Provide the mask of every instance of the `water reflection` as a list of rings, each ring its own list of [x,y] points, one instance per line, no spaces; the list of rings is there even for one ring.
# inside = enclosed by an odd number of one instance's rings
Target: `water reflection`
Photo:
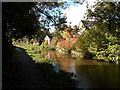
[[[59,71],[59,69],[66,70],[64,71],[72,72],[77,75],[76,79],[79,81],[81,89],[82,88],[118,88],[118,66],[106,62],[102,62],[94,60],[85,59],[77,57],[63,53],[55,52],[56,51],[52,52],[54,51],[50,52],[49,52],[44,55],[50,59],[52,59],[58,62],[53,62],[53,66],[57,68],[54,69],[57,71]]]

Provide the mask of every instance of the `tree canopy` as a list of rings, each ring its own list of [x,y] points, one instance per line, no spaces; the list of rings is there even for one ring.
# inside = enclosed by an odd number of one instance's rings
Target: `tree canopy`
[[[94,27],[89,30],[86,30],[81,34],[76,43],[76,48],[82,52],[84,56],[91,58],[107,61],[112,62],[110,61],[115,62],[117,63],[120,59],[120,28],[119,23],[120,25],[120,3],[118,2],[97,2],[93,7],[89,7],[88,10],[87,16],[87,20],[91,20],[91,19],[95,21],[94,25],[92,26]]]
[[[13,38],[21,38],[25,36],[31,36],[35,34],[42,29],[46,28],[46,26],[51,27],[48,25],[53,25],[57,26],[60,20],[61,21],[65,17],[59,17],[58,13],[60,13],[60,9],[59,11],[58,8],[61,7],[65,8],[66,7],[62,5],[64,4],[60,2],[42,2],[38,3],[34,2],[11,2],[7,3],[9,2],[5,2],[1,5],[3,6],[2,9],[2,19],[3,29],[2,27],[3,31],[3,43],[6,42],[7,42]],[[60,22],[61,24],[65,22]],[[54,12],[54,14],[50,14],[52,13]],[[55,10],[56,8],[57,10]]]
[[[119,36],[120,32],[120,25],[119,27],[120,21],[120,13],[119,15],[120,11],[120,2],[98,2],[91,8],[94,8],[93,12],[92,10],[89,6],[88,10],[88,14],[87,16],[90,20],[90,18],[96,20],[96,22],[95,26],[103,31],[104,29],[104,32],[108,32],[108,31],[116,36]]]
[[[3,31],[3,45],[5,41],[6,42],[9,42],[7,41],[12,39],[13,38],[17,38],[15,39],[21,38],[25,36],[30,36],[36,32],[39,27],[39,23],[38,21],[39,15],[35,14],[36,13],[35,8],[36,4],[34,3],[21,3],[23,2],[18,3],[13,2],[7,3],[9,2],[5,2],[1,5],[3,6],[2,9],[2,14],[3,18],[2,16],[3,29],[2,27]]]

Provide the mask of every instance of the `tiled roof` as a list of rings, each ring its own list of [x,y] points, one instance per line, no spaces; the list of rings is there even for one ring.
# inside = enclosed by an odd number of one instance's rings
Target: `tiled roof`
[[[49,35],[47,36],[51,39],[54,37]]]

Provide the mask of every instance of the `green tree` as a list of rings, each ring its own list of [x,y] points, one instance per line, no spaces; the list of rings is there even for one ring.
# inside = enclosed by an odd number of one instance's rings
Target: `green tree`
[[[94,58],[101,60],[117,62],[120,58],[119,51],[120,53],[120,43],[119,39],[120,39],[119,33],[120,31],[120,27],[118,26],[120,22],[120,14],[119,16],[120,11],[117,10],[120,8],[120,3],[116,2],[97,2],[91,9],[89,6],[87,16],[87,20],[88,22],[90,18],[91,19],[95,20],[94,26],[89,30],[87,32],[87,30],[82,33],[78,39],[76,43],[76,48],[80,50],[83,54],[84,55],[88,57],[91,56]],[[94,8],[93,12],[92,9],[92,8]]]
[[[74,34],[76,35],[79,29],[77,25],[75,25],[73,29]]]
[[[87,17],[93,19],[97,20],[96,21],[95,26],[100,29],[101,29],[101,31],[105,32],[109,32],[113,34],[115,36],[119,36],[120,32],[120,25],[119,27],[120,21],[120,13],[119,15],[120,11],[119,12],[120,8],[120,2],[97,2],[92,8],[89,8],[88,9]],[[93,7],[94,9],[94,11],[92,11],[92,9]]]
[[[21,38],[25,36],[25,35],[29,36],[34,34],[37,30],[39,27],[39,23],[38,21],[39,15],[35,13],[37,13],[35,9],[36,9],[35,6],[36,8],[36,3],[16,3],[10,2],[12,3],[5,2],[1,5],[3,6],[2,9],[2,14],[3,18],[2,16],[3,29],[2,27],[3,31],[3,43],[7,42],[7,41],[12,39],[13,37],[16,38]]]
[[[92,58],[94,54],[95,53],[90,52],[88,48],[91,46],[89,46],[91,42],[90,41],[91,38],[90,37],[89,31],[85,30],[87,31],[85,31],[80,35],[75,44],[76,50],[82,53],[84,57]]]
[[[17,3],[16,1],[16,3],[10,2],[12,3],[5,2],[2,4],[3,8],[2,6],[2,11],[3,17],[2,17],[3,33],[3,43],[8,42],[9,39],[9,41],[13,38],[21,38],[25,36],[29,36],[30,39],[31,37],[31,36],[35,34],[38,30],[46,28],[48,26],[49,28],[50,22],[54,22],[55,18],[50,14],[53,12],[52,9],[57,8],[58,8],[64,4],[59,2],[42,2],[38,3],[32,2],[26,2],[22,3],[24,2]],[[39,22],[40,17],[44,19],[43,20],[44,23]],[[41,27],[41,26],[42,23],[42,26],[45,26],[43,27]],[[57,14],[54,15],[57,16]],[[53,23],[54,25],[56,24],[54,23]],[[57,21],[57,18],[56,19]]]
[[[59,39],[63,38],[61,34],[61,31],[54,31],[52,34],[56,40],[61,40]]]

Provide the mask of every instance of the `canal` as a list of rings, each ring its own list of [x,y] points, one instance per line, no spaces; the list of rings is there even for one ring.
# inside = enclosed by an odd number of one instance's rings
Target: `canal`
[[[44,56],[48,58],[53,60],[53,61],[52,65],[56,68],[55,69],[56,72],[60,70],[60,69],[68,72],[73,72],[76,76],[76,78],[79,82],[79,86],[77,87],[82,88],[118,88],[119,86],[119,82],[118,78],[119,74],[118,71],[119,67],[113,63],[109,63],[95,60],[82,58],[72,55],[67,54],[54,51],[50,51],[52,52],[46,52],[42,53],[43,55],[41,56]]]

